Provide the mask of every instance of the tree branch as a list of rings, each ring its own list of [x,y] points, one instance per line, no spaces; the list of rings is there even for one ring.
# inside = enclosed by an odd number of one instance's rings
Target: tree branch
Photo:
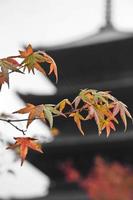
[[[0,121],[6,122],[10,124],[12,126],[19,131],[23,133],[24,136],[25,134],[25,133],[27,130],[20,129],[19,127],[13,124],[14,123],[18,122],[22,122],[30,120],[34,120],[38,119],[42,120],[46,118],[34,117],[36,118],[33,118],[29,119],[31,118],[17,119],[8,119],[0,118]],[[86,109],[82,107],[82,108],[77,109],[73,109],[67,112],[62,113],[64,114],[65,117],[67,115],[68,116],[73,112],[80,112]],[[62,115],[53,115],[53,117],[59,117]]]
[[[24,136],[26,134],[24,133],[28,130],[25,130],[21,129],[12,123],[13,121],[14,123],[14,120],[8,119],[4,119],[0,118],[0,121],[3,121],[8,123],[19,131],[23,133]],[[15,119],[15,121],[16,121],[16,120]],[[20,120],[19,119],[19,121],[20,121]]]

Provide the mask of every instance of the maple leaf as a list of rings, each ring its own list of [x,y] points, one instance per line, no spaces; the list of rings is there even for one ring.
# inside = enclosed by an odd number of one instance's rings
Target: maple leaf
[[[110,100],[109,99],[112,101],[116,101],[117,99],[109,93],[112,93],[109,91],[99,91],[98,94],[99,94],[106,99]]]
[[[94,97],[90,92],[88,89],[83,89],[85,90],[81,90],[81,93],[80,91],[79,95],[83,102],[90,104],[92,104],[94,101]]]
[[[6,82],[8,85],[9,88],[9,71],[13,72],[17,72],[22,73],[17,67],[21,65],[14,59],[12,58],[2,58],[4,59],[0,59],[0,70],[1,68],[0,75],[0,90],[1,88],[3,83]]]
[[[106,92],[103,92],[95,90],[89,89],[87,95],[89,94],[90,95],[91,93],[92,97],[92,100],[96,101],[94,102],[98,104],[99,103],[100,104],[104,104],[102,103],[107,104],[108,104],[108,100],[106,99],[107,97],[103,94],[106,94]]]
[[[29,74],[31,70],[34,74],[34,69],[35,69],[39,71],[45,75],[46,75],[45,71],[44,70],[41,66],[40,63],[43,62],[44,62],[44,60],[43,56],[40,55],[33,51],[32,46],[29,44],[25,51],[19,51],[20,53],[20,57],[25,59],[23,60],[22,64],[23,68],[24,72],[27,67]]]
[[[56,109],[57,107],[61,113],[65,108],[66,105],[68,105],[72,106],[71,102],[67,99],[64,99],[56,105]]]
[[[86,118],[84,119],[87,120],[94,118],[98,128],[99,135],[100,135],[102,131],[102,127],[104,119],[104,117],[103,113],[100,113],[98,109],[95,109],[97,108],[93,105],[86,105],[88,108],[88,114]]]
[[[57,116],[61,115],[65,117],[66,117],[63,113],[58,110],[57,109],[54,104],[45,104],[45,105],[43,104],[35,106],[35,105],[28,103],[25,107],[14,112],[13,113],[13,114],[17,113],[24,114],[29,113],[28,119],[26,127],[27,129],[30,124],[31,124],[33,120],[38,119],[43,120],[41,121],[46,122],[46,119],[49,123],[51,129],[53,126],[53,115],[57,115]]]
[[[110,91],[99,91],[92,89],[83,89],[85,90],[81,90],[81,93],[80,91],[79,95],[83,101],[84,102],[90,104],[96,103],[99,104],[108,104],[110,99],[110,101],[116,101],[117,99],[110,94]]]
[[[111,121],[116,121],[114,122],[118,123],[117,119],[115,118],[113,114],[109,109],[110,107],[112,108],[112,106],[109,105],[111,104],[103,104],[99,105],[99,104],[90,105],[86,104],[86,108],[88,108],[88,114],[86,118],[84,119],[87,120],[94,118],[98,127],[98,129],[99,135],[100,135],[102,131],[105,127],[104,127],[106,123],[106,127],[108,124],[107,122],[113,120]]]
[[[53,118],[56,114],[56,116],[61,116],[66,117],[61,111],[57,109],[57,107],[53,104],[45,104],[44,107],[44,111],[45,117],[49,123],[51,129],[53,126]]]
[[[0,58],[0,63],[1,71],[4,73],[8,73],[9,70],[18,72],[22,73],[17,67],[21,65],[14,59],[10,58],[2,58],[1,60]]]
[[[81,120],[84,120],[83,116],[77,111],[78,112],[74,112],[69,115],[69,117],[73,117],[75,122],[76,123],[78,128],[82,134],[83,135],[84,135],[84,131],[82,129],[81,124]]]
[[[45,62],[49,63],[50,65],[50,69],[48,75],[49,75],[53,72],[56,78],[56,83],[58,80],[58,76],[57,67],[55,62],[52,57],[51,57],[47,54],[44,52],[39,51],[40,53],[41,54],[42,54],[45,60]]]
[[[58,76],[57,67],[55,62],[49,55],[44,52],[40,51],[35,51],[34,53],[32,46],[29,44],[25,51],[19,51],[20,53],[20,57],[24,59],[22,63],[22,65],[24,70],[24,72],[27,67],[29,74],[31,70],[34,74],[34,69],[38,70],[39,71],[45,75],[46,75],[46,73],[44,69],[42,68],[41,63],[43,63],[48,62],[46,63],[50,64],[50,69],[48,75],[50,75],[53,71],[54,73],[56,78],[56,82],[58,80]]]
[[[120,114],[120,116],[123,122],[125,127],[125,132],[127,128],[127,121],[126,116],[128,116],[132,121],[132,117],[129,111],[128,110],[126,105],[120,101],[116,101],[114,102],[113,103],[114,107],[113,111],[113,115],[116,116],[119,112]]]
[[[22,166],[24,161],[26,158],[28,152],[28,148],[32,149],[33,150],[37,151],[41,153],[43,153],[42,148],[41,150],[40,144],[39,144],[35,142],[37,139],[29,137],[14,137],[15,141],[16,140],[15,144],[13,144],[7,147],[7,149],[14,149],[18,147],[20,148],[21,165]]]
[[[50,105],[44,105],[43,109],[44,111],[45,116],[49,123],[51,130],[53,126],[53,117],[52,112],[54,104],[53,106],[52,103],[50,107]]]
[[[108,119],[106,119],[103,124],[102,129],[103,131],[106,127],[107,138],[110,134],[111,129],[113,129],[115,131],[116,130],[114,125],[112,121]]]
[[[2,86],[4,83],[10,84],[9,83],[9,77],[8,76],[10,75],[6,74],[5,74],[1,72],[0,72],[0,91]]]
[[[78,96],[73,100],[72,104],[76,105],[75,106],[75,108],[76,110],[79,104],[80,104],[81,98],[82,97]]]
[[[26,49],[25,51],[19,51],[20,55],[21,58],[25,58],[31,55],[32,53],[33,55],[33,49],[31,45],[29,44]]]
[[[35,106],[35,105],[27,103],[29,104],[25,105],[27,106],[23,108],[14,112],[13,113],[13,114],[18,113],[22,114],[29,113],[27,124],[26,128],[28,128],[28,127],[32,122],[34,120],[37,118],[42,119],[40,120],[45,121],[44,109],[44,105],[43,104]]]
[[[15,67],[19,67],[20,66],[19,62],[14,59],[15,58],[8,57],[5,59]],[[17,57],[18,57],[18,56],[17,55]]]

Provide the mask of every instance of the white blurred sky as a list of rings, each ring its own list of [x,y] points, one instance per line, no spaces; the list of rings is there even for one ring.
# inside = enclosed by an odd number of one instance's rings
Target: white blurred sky
[[[75,39],[82,36],[82,35],[91,34],[97,30],[100,26],[104,24],[104,10],[105,0],[18,0],[1,0],[0,3],[0,56],[4,56],[15,53],[23,44],[31,43],[35,46],[40,44],[43,45],[50,45],[57,44]],[[122,30],[133,30],[133,0],[113,0],[113,21],[115,26]]]

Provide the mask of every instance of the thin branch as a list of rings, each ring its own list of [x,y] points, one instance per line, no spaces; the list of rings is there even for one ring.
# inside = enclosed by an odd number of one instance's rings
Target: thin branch
[[[21,58],[20,55],[16,55],[18,56],[9,56],[6,58]]]
[[[0,118],[0,121],[4,121],[8,123],[13,122],[21,122],[30,120],[41,119],[46,119],[44,118],[33,118],[29,119],[31,118],[19,119],[6,119]]]
[[[18,122],[22,122],[30,120],[34,120],[38,119],[41,120],[45,119],[45,116],[44,118],[36,117],[35,118],[31,118],[31,119],[30,118],[18,119],[8,119],[0,118],[0,121],[3,121],[8,123],[12,126],[19,131],[23,133],[24,136],[25,134],[25,133],[27,130],[20,129],[19,127],[13,124],[13,123]],[[67,112],[63,113],[64,116],[68,115],[66,116],[68,116],[73,112],[80,112],[86,109],[82,108],[84,107],[77,109],[73,109]],[[53,117],[59,117],[63,115],[61,115],[53,115]]]
[[[7,122],[19,131],[23,133],[24,136],[26,134],[24,133],[28,130],[26,130],[21,129],[15,125],[11,122]]]
[[[14,121],[10,119],[4,119],[0,118],[0,121],[3,121],[8,123],[19,131],[23,133],[24,136],[26,134],[24,133],[28,130],[25,130],[21,129],[12,123]]]
[[[0,121],[4,121],[9,123],[12,122],[21,122],[31,120],[41,119],[39,120],[43,119],[42,120],[46,118],[44,117],[45,118],[40,117],[36,117],[34,118],[30,118],[16,119],[6,119],[0,118]],[[83,107],[78,109],[73,109],[67,112],[61,113],[64,115],[68,115],[72,113],[73,112],[80,112],[84,110],[86,111],[87,110]],[[53,117],[59,117],[63,115],[61,115],[53,115]]]
[[[22,63],[20,63],[20,67],[16,68],[19,70],[23,68]],[[10,74],[18,71],[11,71],[7,74]],[[20,71],[22,74],[26,74],[24,72]]]

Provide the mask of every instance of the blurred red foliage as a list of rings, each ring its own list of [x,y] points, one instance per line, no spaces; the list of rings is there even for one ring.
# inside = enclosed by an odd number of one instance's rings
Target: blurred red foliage
[[[74,168],[72,164],[72,162],[68,161],[62,164],[61,165],[60,169],[64,172],[66,179],[69,182],[76,182],[81,188],[85,190],[87,194],[89,199],[94,200],[132,200],[133,198],[133,171],[129,168],[122,165],[117,162],[109,163],[105,162],[101,157],[96,157],[94,165],[92,169],[88,174],[86,177],[82,177],[82,176],[79,171]]]
[[[77,171],[79,170],[76,170],[73,166],[72,162],[71,161],[67,161],[59,165],[59,169],[64,172],[66,181],[70,183],[73,182],[79,182],[80,178],[80,172]]]

